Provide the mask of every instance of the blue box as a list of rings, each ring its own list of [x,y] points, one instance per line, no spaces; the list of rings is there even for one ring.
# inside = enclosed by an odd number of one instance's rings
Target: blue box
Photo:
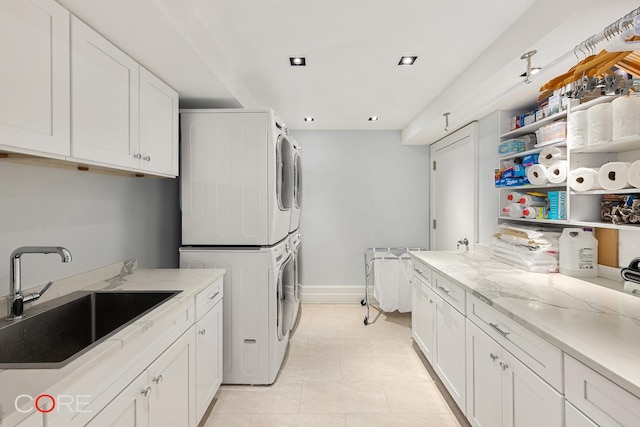
[[[510,167],[506,169],[502,172],[501,178],[503,179],[510,178],[514,178],[525,177],[526,175],[525,168],[521,165],[517,164],[515,165]]]
[[[549,205],[548,208],[548,219],[553,220],[566,220],[566,191],[549,191],[547,196]]]
[[[538,161],[539,157],[539,153],[534,153],[536,154],[529,154],[522,157],[522,166],[527,167],[532,166],[539,163]]]
[[[521,152],[526,150],[525,141],[514,139],[503,142],[499,145],[498,149],[498,153],[500,156],[504,156]]]

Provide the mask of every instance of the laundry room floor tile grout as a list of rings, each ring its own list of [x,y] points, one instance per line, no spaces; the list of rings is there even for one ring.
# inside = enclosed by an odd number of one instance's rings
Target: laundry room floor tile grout
[[[444,396],[427,368],[426,363],[411,339],[411,314],[381,313],[371,309],[371,323],[365,327],[363,320],[366,309],[358,304],[331,305],[327,304],[302,304],[299,322],[291,336],[288,353],[276,382],[270,386],[223,385],[217,393],[215,405],[202,427],[307,426],[339,426],[348,427],[371,426],[410,426],[453,427],[468,426],[467,422],[451,409],[450,397]]]

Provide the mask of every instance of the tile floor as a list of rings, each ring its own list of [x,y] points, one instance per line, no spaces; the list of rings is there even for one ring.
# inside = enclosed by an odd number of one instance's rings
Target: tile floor
[[[346,305],[303,304],[299,322],[290,341],[289,351],[276,383],[271,386],[249,386],[223,385],[217,395],[217,400],[204,426],[244,427],[251,426],[349,426],[401,426],[458,427],[467,423],[460,424],[423,363],[411,339],[410,314],[371,312],[372,323],[365,327],[363,320],[366,309],[358,304]]]

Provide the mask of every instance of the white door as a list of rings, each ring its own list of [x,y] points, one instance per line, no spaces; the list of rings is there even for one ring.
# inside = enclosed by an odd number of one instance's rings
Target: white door
[[[16,151],[35,150],[45,153],[64,155],[69,155],[70,146],[69,35],[69,13],[53,0],[7,0],[0,2],[0,61],[2,68],[0,75],[0,144],[18,148]]]
[[[145,370],[119,394],[101,411],[86,425],[89,427],[144,427],[149,426],[149,401],[150,389],[148,389],[148,371]]]
[[[476,151],[477,143],[477,123],[474,122],[446,137],[431,146],[432,171],[431,176],[431,217],[432,221],[431,250],[454,250],[458,241],[468,239],[470,251],[477,240],[478,218],[477,211],[477,155]]]
[[[442,303],[442,299],[434,294],[427,285],[415,276],[412,277],[413,287],[412,326],[412,334],[414,339],[429,362],[433,364],[435,337],[435,311],[436,303]]]

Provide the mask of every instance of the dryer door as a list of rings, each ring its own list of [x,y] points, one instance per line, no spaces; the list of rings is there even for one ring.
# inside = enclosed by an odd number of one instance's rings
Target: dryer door
[[[294,201],[296,209],[300,209],[302,204],[302,191],[301,193],[302,186],[302,182],[301,159],[300,155],[296,150],[294,157]]]
[[[294,281],[295,283],[293,257],[289,256],[285,262],[281,265],[278,278],[278,299],[277,303],[278,311],[277,327],[278,339],[281,341],[288,338],[288,333],[291,328],[293,317]]]
[[[279,135],[276,146],[276,169],[277,173],[276,178],[276,190],[279,208],[283,211],[287,211],[291,209],[293,202],[294,183],[293,160],[294,154],[292,144],[284,135]]]
[[[300,300],[300,255],[301,253],[299,245],[298,247],[294,249],[294,256],[293,261],[294,269],[293,267],[294,273],[294,285],[293,300],[294,304],[299,304]]]

